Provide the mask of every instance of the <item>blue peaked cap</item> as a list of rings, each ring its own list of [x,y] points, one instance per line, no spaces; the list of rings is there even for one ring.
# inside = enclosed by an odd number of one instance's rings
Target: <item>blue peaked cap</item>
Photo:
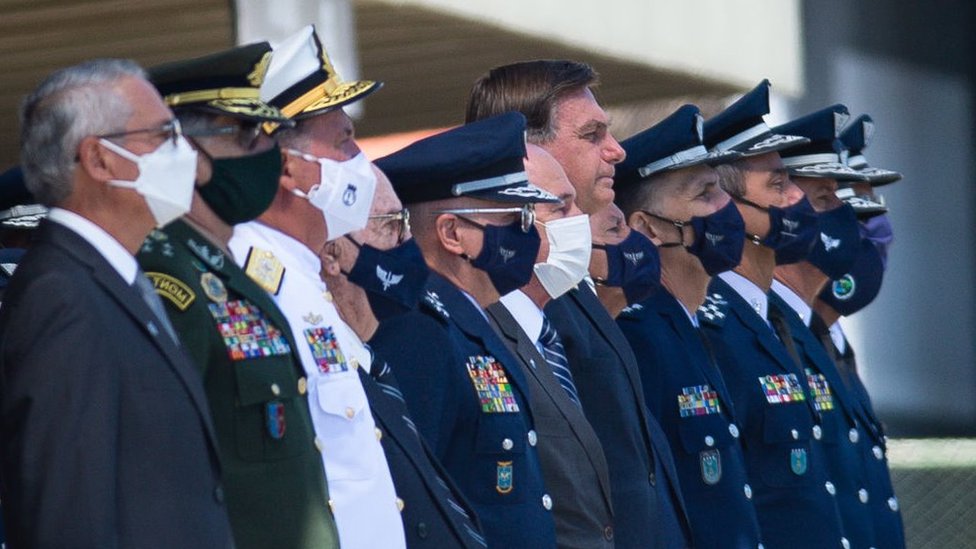
[[[778,133],[770,129],[764,120],[764,116],[769,113],[769,92],[771,85],[765,78],[761,83],[724,110],[704,123],[704,143],[709,150],[719,152],[734,151],[746,156],[753,156],[787,149],[806,142],[803,137]]]
[[[872,186],[879,186],[894,182],[902,179],[902,174],[895,171],[880,168],[870,167],[862,151],[869,146],[875,130],[872,118],[868,114],[863,114],[847,125],[842,131],[839,138],[849,151],[848,166],[860,172]]]

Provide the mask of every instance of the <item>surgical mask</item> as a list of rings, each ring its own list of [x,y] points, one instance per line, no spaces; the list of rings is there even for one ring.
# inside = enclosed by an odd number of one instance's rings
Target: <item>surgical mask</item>
[[[820,231],[819,236],[806,260],[831,279],[839,278],[849,271],[853,265],[857,256],[860,245],[859,223],[854,208],[847,204],[819,214],[819,221]]]
[[[524,286],[530,281],[541,241],[538,231],[533,226],[529,226],[527,231],[523,230],[521,220],[502,226],[482,225],[463,217],[458,217],[478,227],[483,231],[483,242],[482,249],[478,256],[471,261],[472,266],[486,272],[499,295],[504,295]],[[464,259],[470,259],[465,253]]]
[[[285,152],[296,155],[304,160],[317,163],[320,167],[320,183],[310,189],[306,194],[296,188],[293,193],[308,199],[310,203],[321,211],[326,223],[329,241],[364,228],[367,224],[377,181],[375,173],[365,154],[361,152],[349,160],[340,162],[290,149]]]
[[[644,213],[673,224],[679,229],[680,241],[660,244],[662,248],[682,246],[684,241],[683,228],[689,224],[694,231],[695,239],[691,245],[686,247],[688,252],[698,257],[706,273],[711,276],[733,269],[740,263],[745,240],[745,224],[734,202],[730,201],[724,207],[706,216],[696,216],[686,222],[671,220],[646,211]]]
[[[535,264],[533,268],[535,275],[549,296],[554,299],[562,295],[577,285],[587,273],[591,252],[592,237],[588,215],[583,214],[552,220],[541,224],[545,229],[549,247],[549,251],[545,262]]]
[[[872,302],[880,292],[885,270],[884,263],[879,249],[869,238],[862,238],[859,242],[859,250],[853,265],[848,273],[830,282],[820,293],[819,299],[843,316],[849,316],[861,310]]]
[[[767,212],[770,220],[770,230],[764,238],[757,235],[747,235],[754,243],[761,244],[775,251],[776,264],[781,265],[795,263],[806,259],[815,242],[819,237],[819,228],[817,214],[805,196],[800,201],[784,208],[774,206],[764,207],[743,198],[735,198],[736,201]]]
[[[266,211],[273,201],[278,189],[281,172],[281,158],[280,149],[276,145],[267,151],[245,156],[225,158],[211,158],[201,147],[200,150],[211,160],[212,174],[209,182],[197,189],[204,201],[223,222],[231,226],[253,220]]]
[[[593,244],[593,248],[603,250],[607,253],[608,275],[606,279],[594,279],[597,283],[607,286],[622,288],[628,305],[640,302],[651,296],[660,285],[660,274],[661,270],[660,257],[656,246],[647,238],[637,231],[632,230],[623,241],[615,245]]]
[[[419,248],[412,238],[389,250],[380,250],[367,244],[360,244],[347,235],[347,239],[359,249],[359,255],[349,274],[344,272],[350,281],[364,289],[373,314],[379,322],[416,308],[423,294],[429,271]]]
[[[133,162],[138,166],[139,173],[135,181],[110,180],[109,184],[117,187],[134,189],[143,197],[158,227],[164,226],[188,212],[192,202],[197,162],[197,154],[184,137],[180,136],[175,141],[167,140],[154,151],[141,155],[137,155],[106,139],[100,139],[100,143],[113,152]]]

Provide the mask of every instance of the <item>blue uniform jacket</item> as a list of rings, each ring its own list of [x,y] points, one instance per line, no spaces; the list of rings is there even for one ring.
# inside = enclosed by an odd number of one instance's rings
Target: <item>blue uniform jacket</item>
[[[493,331],[482,311],[458,289],[438,274],[432,272],[427,283],[427,292],[420,309],[383,322],[370,342],[378,354],[386,358],[398,380],[417,427],[480,518],[489,547],[506,548],[549,548],[556,546],[550,496],[545,491],[538,453],[529,434],[533,427],[524,380],[518,367],[508,367],[517,361]]]
[[[684,309],[670,293],[662,289],[642,303],[624,309],[617,321],[637,357],[647,407],[659,421],[670,442],[693,534],[694,546],[698,549],[756,549],[761,541],[759,528],[732,402],[721,373],[703,342],[703,336],[691,323]]]
[[[820,441],[813,438],[814,427],[819,421],[819,414],[806,398],[808,388],[805,376],[768,324],[721,278],[712,278],[706,303],[699,309],[698,317],[711,343],[734,405],[765,549],[810,549],[843,548],[843,532],[834,494],[835,489],[827,476],[826,461]]]
[[[615,526],[614,542],[618,549],[633,548],[683,548],[691,545],[691,537],[674,465],[666,437],[657,422],[647,411],[635,357],[619,328],[590,289],[582,285],[547,304],[544,312],[561,337],[585,413],[602,443],[609,467]]]
[[[872,517],[868,505],[870,493],[867,487],[866,468],[862,446],[867,444],[867,434],[855,415],[853,399],[843,382],[836,367],[822,346],[792,308],[775,292],[769,291],[769,301],[782,311],[787,322],[798,354],[807,377],[809,388],[808,401],[814,404],[822,419],[820,435],[827,461],[827,472],[836,489],[836,498],[845,534],[853,549],[865,549],[876,547]]]
[[[886,454],[886,438],[883,424],[875,413],[867,390],[857,373],[855,352],[847,341],[844,353],[839,353],[830,336],[829,329],[818,315],[813,314],[810,329],[822,344],[837,366],[848,389],[859,424],[868,438],[861,446],[865,461],[869,498],[868,505],[871,511],[877,549],[904,549],[906,545],[903,522],[897,497],[895,496]]]

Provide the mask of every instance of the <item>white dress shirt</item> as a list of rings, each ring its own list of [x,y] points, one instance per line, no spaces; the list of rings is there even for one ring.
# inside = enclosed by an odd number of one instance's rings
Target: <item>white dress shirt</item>
[[[733,271],[727,271],[717,275],[724,281],[731,286],[733,290],[741,296],[762,319],[768,323],[768,297],[765,292],[751,281],[739,274]]]
[[[830,336],[835,346],[842,356],[846,351],[847,340],[839,320],[829,327]]]
[[[103,229],[91,221],[73,212],[59,208],[52,208],[47,215],[47,219],[57,223],[76,233],[95,248],[123,279],[129,286],[134,283],[137,271],[137,263],[133,255],[127,250],[112,236]]]
[[[795,292],[790,288],[777,280],[773,279],[771,289],[791,307],[795,311],[806,326],[810,326],[812,310],[810,306]]]
[[[354,332],[340,317],[320,276],[321,263],[318,257],[302,243],[277,230],[255,221],[235,226],[229,246],[238,263],[244,266],[251,247],[271,252],[286,267],[279,292],[272,296],[289,323],[308,382],[308,399],[317,444],[322,456],[341,545],[345,549],[404,548],[406,544],[395,488],[357,368],[370,368],[371,353]],[[333,347],[336,354],[326,354],[322,349]]]
[[[543,311],[521,290],[515,290],[503,296],[500,300],[502,304],[512,315],[518,324],[535,346],[541,355],[545,356],[543,347],[539,341],[541,335],[544,319]]]

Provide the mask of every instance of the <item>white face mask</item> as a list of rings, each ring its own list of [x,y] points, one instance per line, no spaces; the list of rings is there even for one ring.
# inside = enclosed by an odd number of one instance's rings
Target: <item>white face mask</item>
[[[197,161],[197,153],[183,136],[179,136],[175,144],[168,140],[152,152],[141,155],[137,155],[105,139],[100,139],[100,143],[119,155],[137,164],[140,173],[134,181],[110,180],[109,184],[118,187],[134,189],[143,197],[157,224],[160,228],[185,214],[190,210],[195,184]]]
[[[562,295],[577,285],[587,275],[591,254],[592,240],[588,215],[583,214],[554,220],[544,223],[539,222],[545,229],[549,247],[548,257],[544,263],[534,264],[534,273],[548,294],[554,299]]]
[[[376,177],[370,162],[362,152],[347,161],[339,162],[290,149],[285,152],[296,155],[306,161],[318,163],[320,167],[320,184],[312,187],[307,194],[295,188],[293,193],[308,199],[312,205],[321,210],[326,222],[329,241],[334,240],[349,233],[357,231],[365,227],[367,223],[376,187]]]

